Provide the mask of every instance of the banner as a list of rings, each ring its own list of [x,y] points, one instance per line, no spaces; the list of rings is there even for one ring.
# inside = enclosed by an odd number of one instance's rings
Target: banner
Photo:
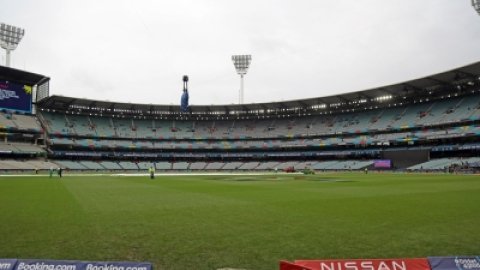
[[[15,259],[0,259],[0,270],[13,270],[16,264],[17,260]]]
[[[430,270],[429,261],[425,258],[421,258],[417,259],[357,259],[349,260],[351,259],[337,260],[296,260],[295,264],[309,268],[313,270]]]
[[[147,262],[115,262],[101,261],[97,262],[61,260],[43,260],[31,259],[25,260],[21,259],[17,260],[13,259],[0,259],[0,270],[152,270],[152,264]]]
[[[480,270],[480,256],[457,256],[455,257],[429,257],[428,259],[430,263],[432,270]]]
[[[32,97],[32,87],[27,85],[18,84],[7,81],[0,81],[0,108],[4,109],[8,109],[31,113]]]
[[[311,270],[311,269],[301,266],[285,261],[280,261],[280,270]]]

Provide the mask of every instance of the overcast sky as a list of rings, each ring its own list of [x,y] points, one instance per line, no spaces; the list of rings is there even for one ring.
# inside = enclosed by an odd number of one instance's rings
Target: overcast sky
[[[26,35],[12,56],[13,67],[51,76],[51,94],[114,101],[162,104],[179,104],[182,86],[182,74],[190,75],[190,104],[230,104],[238,102],[239,79],[231,61],[231,54],[251,54],[253,59],[245,83],[245,102],[253,103],[308,98],[362,90],[417,78],[480,61],[480,18],[467,0],[214,0],[80,0],[0,0],[0,21],[25,28]],[[1,50],[1,64],[5,62],[5,52]]]

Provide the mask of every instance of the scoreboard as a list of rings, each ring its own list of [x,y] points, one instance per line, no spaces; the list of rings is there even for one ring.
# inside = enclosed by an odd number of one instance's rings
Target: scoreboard
[[[32,86],[21,84],[3,80],[0,80],[0,109],[5,109],[17,111],[19,112],[30,113],[32,112]]]

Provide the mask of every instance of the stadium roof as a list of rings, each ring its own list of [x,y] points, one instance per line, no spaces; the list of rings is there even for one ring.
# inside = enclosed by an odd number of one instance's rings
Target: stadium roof
[[[466,66],[426,77],[405,82],[376,88],[337,95],[287,101],[266,103],[237,104],[223,105],[195,105],[191,106],[192,113],[214,113],[251,112],[259,110],[273,110],[293,108],[313,108],[313,106],[340,104],[352,104],[360,100],[364,100],[373,101],[378,98],[385,97],[422,96],[422,95],[435,93],[439,90],[444,91],[449,91],[454,86],[472,82],[478,85],[480,78],[480,61]],[[163,112],[180,113],[180,105],[167,105],[145,104],[122,103],[60,96],[52,96],[42,100],[38,105],[43,108],[62,109],[76,109],[111,112],[115,113],[154,114],[160,114]]]
[[[43,75],[38,74],[29,72],[8,67],[2,66],[0,66],[0,80],[13,81],[20,84],[24,84],[32,86],[35,85],[40,85],[50,80],[50,78]]]

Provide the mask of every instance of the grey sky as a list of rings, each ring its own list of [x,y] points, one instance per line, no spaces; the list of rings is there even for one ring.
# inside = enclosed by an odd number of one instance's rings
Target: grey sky
[[[51,76],[51,94],[127,102],[166,104],[179,104],[182,84],[181,78],[185,73],[190,76],[190,104],[229,104],[238,102],[239,81],[230,58],[232,54],[252,54],[252,64],[246,79],[245,101],[249,103],[307,98],[361,90],[416,78],[468,64],[480,60],[480,18],[470,5],[470,0],[244,0],[173,0],[169,1],[143,0],[56,0],[0,0],[0,21],[26,28],[26,35],[12,57],[14,67]],[[1,55],[4,64],[4,51]]]

